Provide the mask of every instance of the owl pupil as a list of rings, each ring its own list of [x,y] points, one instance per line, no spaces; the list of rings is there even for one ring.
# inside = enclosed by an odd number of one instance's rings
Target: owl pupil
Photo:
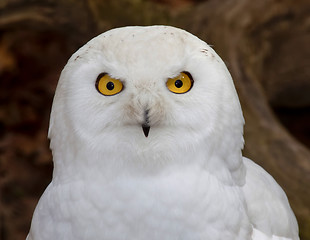
[[[109,90],[113,90],[114,88],[114,83],[112,82],[108,82],[106,85],[107,89]]]
[[[175,85],[177,88],[181,88],[183,86],[183,82],[181,80],[177,80],[175,81]]]

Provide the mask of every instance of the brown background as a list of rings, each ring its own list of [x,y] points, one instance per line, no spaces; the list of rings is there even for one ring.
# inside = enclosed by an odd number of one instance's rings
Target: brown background
[[[47,133],[49,116],[54,92],[60,72],[70,55],[87,41],[98,34],[111,28],[128,25],[166,24],[183,28],[197,35],[212,45],[225,61],[233,76],[242,105],[246,121],[245,134],[246,146],[243,154],[253,159],[271,173],[285,190],[299,221],[301,239],[310,240],[310,65],[310,4],[308,0],[262,0],[258,1],[244,0],[211,0],[207,1],[183,0],[163,0],[159,1],[127,0],[0,0],[0,240],[17,240],[26,238],[34,208],[40,196],[51,179],[52,171],[52,158],[48,146]]]

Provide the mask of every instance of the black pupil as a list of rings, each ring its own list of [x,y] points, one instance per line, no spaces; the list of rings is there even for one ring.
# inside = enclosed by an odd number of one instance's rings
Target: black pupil
[[[112,82],[108,82],[106,85],[107,89],[109,90],[113,90],[114,88],[114,83]]]
[[[183,86],[183,82],[181,80],[177,80],[175,81],[175,85],[177,88],[181,88]]]

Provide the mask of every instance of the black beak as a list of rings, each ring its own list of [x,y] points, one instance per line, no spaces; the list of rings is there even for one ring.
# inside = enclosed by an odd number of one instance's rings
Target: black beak
[[[149,115],[148,117],[149,110],[147,110],[149,109],[145,110],[144,115],[145,121],[142,125],[142,127],[145,137],[148,137],[149,132],[150,128],[149,121]]]
[[[144,133],[145,137],[148,137],[149,132],[150,128],[151,127],[147,124],[146,123],[142,124],[142,129]]]

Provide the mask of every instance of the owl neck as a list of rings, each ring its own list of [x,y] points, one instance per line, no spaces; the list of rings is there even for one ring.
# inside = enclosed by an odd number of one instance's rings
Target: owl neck
[[[177,142],[164,144],[146,144],[143,146],[139,143],[109,139],[101,141],[102,146],[109,146],[100,148],[89,144],[90,139],[82,139],[81,136],[68,136],[64,139],[55,137],[51,142],[51,147],[53,152],[54,164],[54,172],[53,177],[55,181],[68,181],[77,180],[82,177],[89,178],[100,176],[107,179],[111,179],[124,174],[137,176],[138,175],[160,174],[163,171],[170,168],[184,169],[192,166],[196,166],[203,169],[211,175],[217,178],[226,185],[244,185],[245,171],[243,164],[241,150],[243,144],[235,141],[230,141],[225,138],[220,138],[216,141],[210,141],[209,138],[203,138],[193,135],[185,138],[186,142],[181,139]]]

